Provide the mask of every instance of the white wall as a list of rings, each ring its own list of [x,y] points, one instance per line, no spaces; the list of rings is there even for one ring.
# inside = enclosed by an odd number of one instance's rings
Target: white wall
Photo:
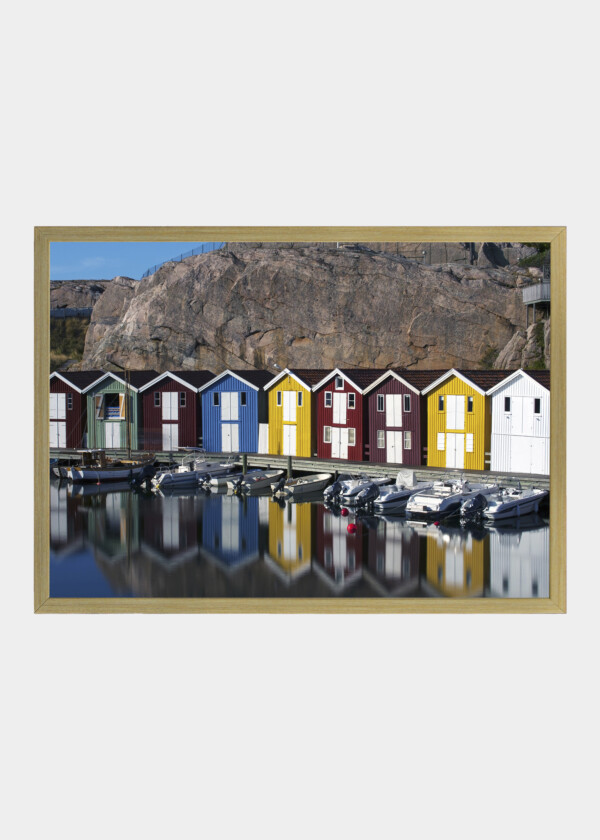
[[[7,13],[8,36],[0,59],[4,68],[3,205],[4,276],[11,282],[11,306],[23,306],[23,318],[7,319],[2,334],[7,371],[5,387],[23,396],[19,471],[2,485],[3,533],[2,757],[5,774],[2,826],[5,837],[114,838],[269,838],[374,837],[501,839],[586,837],[597,820],[596,757],[598,752],[597,661],[599,571],[592,528],[574,503],[569,507],[569,613],[565,616],[359,616],[289,617],[33,616],[32,611],[32,388],[23,383],[32,370],[32,228],[34,224],[569,224],[569,393],[587,393],[589,372],[598,352],[592,254],[597,240],[597,34],[582,3],[540,5],[536,3],[480,4],[245,4],[154,7],[129,3],[88,5],[58,3],[12,5]],[[588,414],[569,401],[570,499],[598,469],[598,456],[577,457],[588,428]],[[368,302],[352,300],[358,317]]]
[[[550,392],[530,377],[521,374],[505,384],[491,395],[492,408],[491,461],[490,469],[504,471],[549,473],[550,443]],[[534,414],[534,398],[539,398],[541,402],[539,415]],[[511,398],[511,413],[504,412],[505,397]]]

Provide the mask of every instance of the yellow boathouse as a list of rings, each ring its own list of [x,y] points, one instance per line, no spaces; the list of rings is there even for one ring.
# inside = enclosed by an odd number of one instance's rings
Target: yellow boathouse
[[[275,455],[285,455],[309,457],[313,454],[312,386],[323,378],[323,370],[291,370],[286,368],[264,386],[268,396],[269,425],[268,436],[268,453]]]
[[[452,369],[423,389],[422,394],[427,397],[427,466],[473,470],[489,469],[485,454],[490,452],[491,438],[491,400],[486,397],[486,391],[506,376],[507,371],[460,371]]]

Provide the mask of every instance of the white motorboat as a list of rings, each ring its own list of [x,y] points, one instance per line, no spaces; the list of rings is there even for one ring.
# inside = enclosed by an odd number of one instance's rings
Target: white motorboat
[[[402,474],[400,472],[395,483],[380,488],[378,497],[374,500],[373,509],[376,514],[399,513],[405,510],[409,498],[417,493],[422,493],[431,490],[433,486],[433,482],[419,482],[416,484],[408,485],[404,482]]]
[[[200,474],[204,474],[211,477],[217,477],[229,475],[235,472],[239,472],[239,468],[233,461],[221,462],[212,462],[196,458],[193,462],[193,469]]]
[[[355,485],[360,479],[359,477],[348,474],[340,474],[332,484],[325,488],[323,492],[323,496],[326,503],[330,503],[335,502],[343,491]]]
[[[243,476],[239,484],[234,485],[234,489],[238,489],[244,492],[251,492],[269,488],[272,483],[277,483],[279,479],[283,476],[284,471],[280,469],[278,470],[259,470],[247,473]]]
[[[331,481],[333,475],[329,473],[318,473],[320,474],[307,475],[296,478],[292,478],[282,481],[271,483],[271,489],[275,495],[288,496],[298,496],[312,493],[324,490]]]
[[[446,517],[452,514],[459,513],[462,503],[466,500],[479,494],[484,496],[488,496],[499,488],[497,484],[472,483],[461,479],[449,479],[441,481],[436,481],[429,490],[414,492],[407,501],[406,512],[409,517],[427,519],[438,516]]]
[[[347,482],[339,496],[340,502],[347,505],[362,504],[376,497],[379,493],[381,487],[391,484],[393,480],[390,476],[369,477],[365,476],[353,482]],[[377,488],[377,494],[374,493],[374,488]]]
[[[517,487],[502,487],[486,497],[487,505],[482,512],[484,518],[493,520],[510,518],[523,516],[532,513],[537,513],[542,500],[548,496],[548,491],[536,488],[524,489]]]
[[[183,465],[173,469],[166,469],[158,471],[152,479],[152,490],[180,487],[190,487],[197,486],[202,478],[205,474],[189,468],[189,466]]]

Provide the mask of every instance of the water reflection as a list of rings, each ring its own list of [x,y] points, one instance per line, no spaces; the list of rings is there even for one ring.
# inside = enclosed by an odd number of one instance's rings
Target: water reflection
[[[50,483],[50,590],[53,597],[129,596],[146,597],[549,597],[549,526],[540,516],[525,517],[520,523],[466,529],[449,525],[420,524],[395,517],[344,517],[320,503],[275,502],[267,496],[245,497],[188,490],[163,496],[138,494],[123,486],[70,485]]]

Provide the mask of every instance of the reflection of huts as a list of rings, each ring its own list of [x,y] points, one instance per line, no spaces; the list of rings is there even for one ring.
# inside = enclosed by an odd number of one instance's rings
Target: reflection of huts
[[[368,559],[363,574],[368,577],[373,587],[385,596],[412,595],[419,587],[419,562],[421,541],[418,534],[405,520],[379,517],[375,528],[368,529]]]
[[[499,527],[490,528],[489,543],[490,565],[490,596],[495,597],[523,598],[536,597],[549,597],[549,526],[536,518],[537,526],[530,528],[519,522],[519,528]]]
[[[199,388],[202,409],[203,448],[208,452],[238,452],[255,453],[259,451],[259,426],[267,426],[267,396],[262,388],[273,378],[270,372],[263,370],[227,370]]]
[[[348,533],[349,518],[336,515],[322,505],[318,505],[316,511],[314,571],[324,580],[335,593],[339,593],[361,580],[364,555],[363,545],[365,536],[365,527],[360,520],[356,523],[356,533]]]
[[[287,501],[283,508],[275,501],[271,501],[269,505],[269,539],[268,554],[264,557],[268,567],[287,583],[291,583],[300,576],[310,571],[312,551],[312,518],[313,506],[308,503],[297,504]]]
[[[311,457],[315,449],[315,431],[313,423],[313,400],[312,387],[323,378],[325,372],[321,370],[303,369],[285,369],[264,386],[268,396],[268,452],[272,454]]]
[[[425,531],[426,547],[426,579],[428,586],[432,587],[436,595],[442,595],[452,597],[481,597],[484,593],[486,553],[488,555],[488,541],[486,536],[481,538],[470,531],[465,531],[458,527],[435,526],[431,525]]]
[[[86,444],[87,416],[87,400],[85,394],[86,390],[95,382],[104,376],[104,372],[99,370],[69,372],[65,371],[55,371],[50,376],[50,405],[49,409],[50,429],[50,448],[83,448]]]
[[[118,375],[112,372],[107,373],[87,390],[88,436],[88,445],[92,448],[120,449],[130,446],[135,449],[143,447],[142,401],[139,392],[142,386],[157,377],[158,373],[154,370],[140,371],[132,371]]]
[[[201,436],[201,406],[197,389],[215,377],[213,373],[204,370],[167,372],[155,378],[140,388],[143,402],[143,445],[145,449],[169,452],[176,450],[180,447],[199,447]]]
[[[507,375],[505,371],[460,371],[451,369],[424,388],[421,392],[427,396],[427,466],[482,470],[490,467],[485,462],[485,453],[489,452],[491,429],[491,404],[485,393]]]
[[[197,558],[199,553],[198,524],[202,516],[204,497],[193,493],[174,493],[145,500],[143,505],[140,537],[142,552],[157,562],[169,567],[186,562],[191,559]]]
[[[202,514],[202,545],[203,555],[216,562],[230,572],[256,560],[259,556],[258,537],[258,497],[241,497],[234,495],[216,494],[207,497]]]
[[[55,481],[50,481],[50,546],[55,556],[66,556],[72,552],[78,550],[84,543],[86,534],[85,525],[85,517],[79,512],[79,501],[69,493],[69,487],[64,483],[59,483]]]
[[[522,473],[549,474],[550,446],[550,371],[529,371],[517,370],[487,391],[488,398],[491,402],[492,421],[491,432],[491,470]]]
[[[94,548],[95,556],[106,562],[114,563],[129,559],[140,547],[140,497],[129,490],[110,492],[99,492],[95,495],[89,494],[82,498],[87,504],[88,519],[87,524],[89,540]]]

